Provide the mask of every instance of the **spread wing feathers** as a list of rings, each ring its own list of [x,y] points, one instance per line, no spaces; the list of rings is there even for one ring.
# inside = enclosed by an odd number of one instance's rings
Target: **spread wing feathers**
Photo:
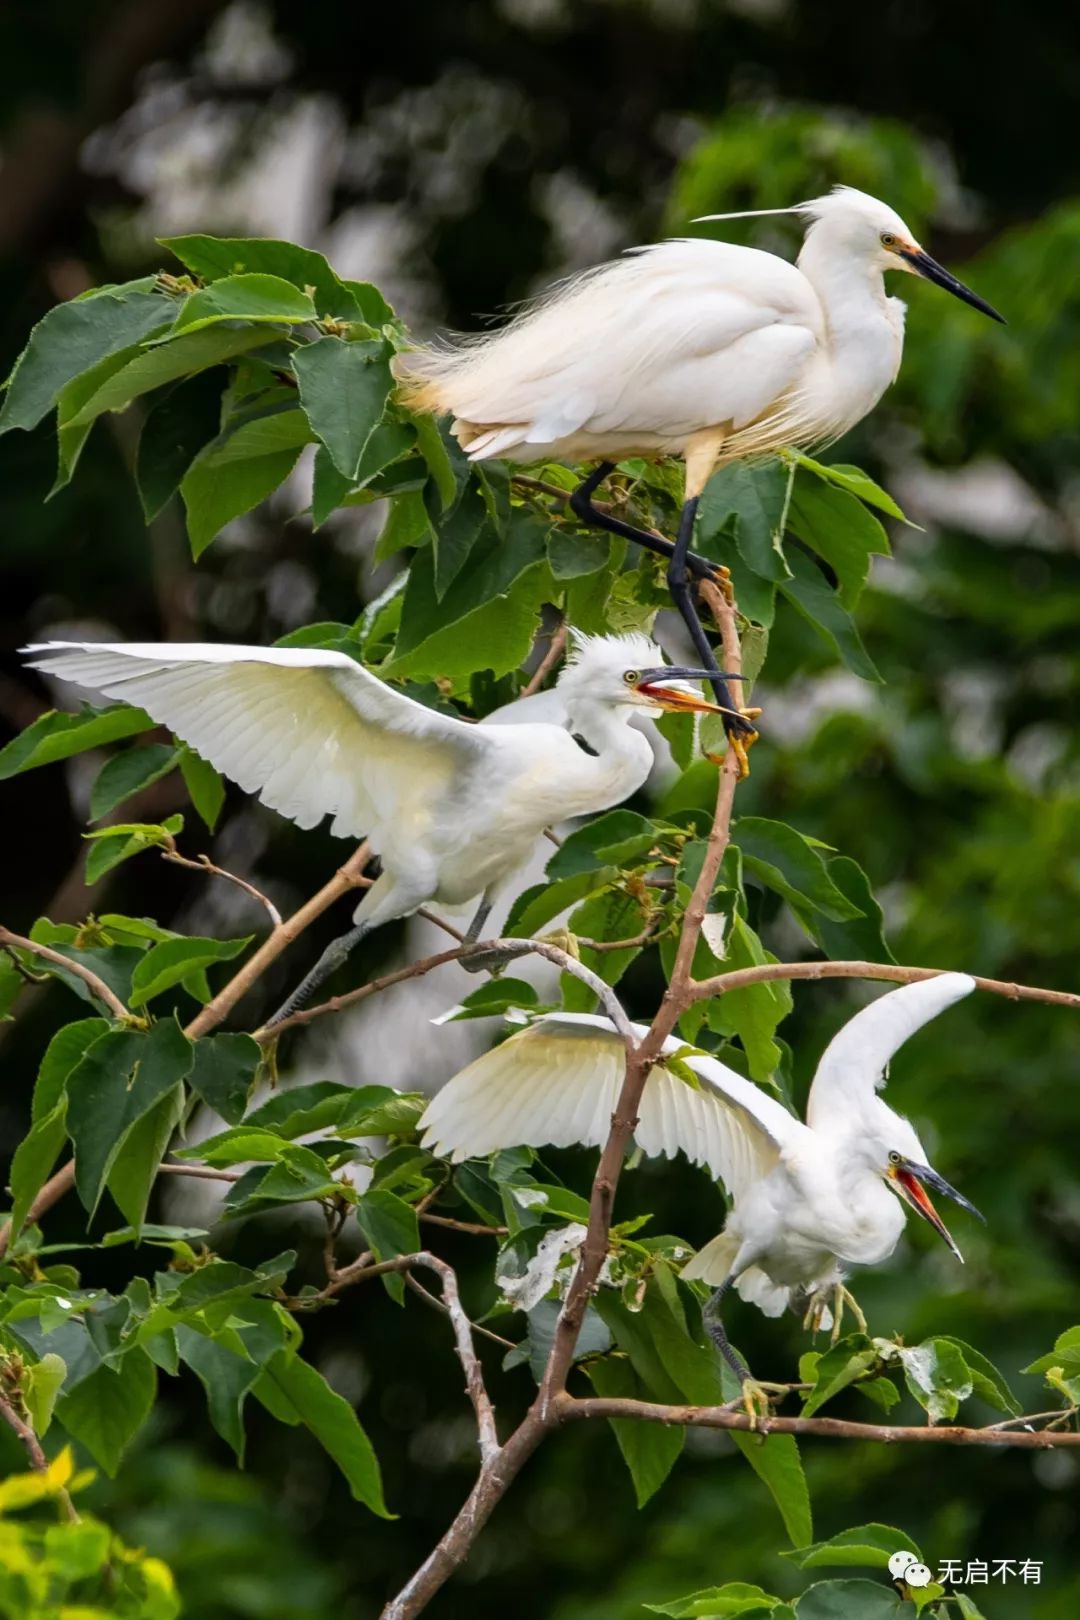
[[[603,1145],[625,1071],[625,1045],[607,1019],[592,1015],[552,1014],[537,1021],[466,1067],[435,1096],[421,1119],[425,1147],[456,1161],[517,1145]],[[750,1183],[772,1170],[783,1147],[806,1130],[781,1105],[716,1060],[704,1055],[688,1055],[684,1061],[701,1083],[697,1089],[662,1063],[652,1070],[643,1093],[635,1139],[646,1154],[673,1157],[680,1151],[721,1180],[736,1200]],[[664,1054],[671,1057],[685,1048],[674,1037],[665,1043]]]
[[[824,336],[824,317],[815,292],[797,268],[771,254],[726,243],[682,239],[640,249],[558,287],[497,332],[400,356],[399,374],[416,403],[489,430],[468,443],[472,455],[495,456],[512,443],[551,443],[577,432],[693,431],[705,424],[745,425],[797,382],[803,364]]]
[[[406,800],[415,815],[418,802],[435,803],[483,752],[500,747],[500,737],[439,714],[387,686],[345,654],[328,650],[193,644],[112,644],[53,642],[27,648],[34,668],[142,707],[236,783],[303,827],[313,827],[329,812],[337,835],[378,835],[379,827],[399,816]]]
[[[851,1018],[831,1041],[820,1060],[808,1098],[807,1123],[814,1131],[850,1127],[852,1117],[885,1083],[888,1062],[913,1033],[975,988],[975,980],[964,973],[948,973],[910,984],[882,996]]]

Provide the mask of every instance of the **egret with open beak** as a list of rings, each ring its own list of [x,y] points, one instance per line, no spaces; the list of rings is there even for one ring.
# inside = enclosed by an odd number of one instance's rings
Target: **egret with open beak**
[[[664,667],[658,646],[643,635],[589,636],[571,633],[571,649],[554,691],[511,704],[479,724],[421,705],[341,651],[214,645],[51,643],[28,648],[32,664],[47,674],[140,706],[227,776],[302,827],[314,827],[329,813],[335,835],[369,841],[383,868],[354,912],[354,926],[331,945],[269,1023],[275,1024],[300,1007],[367,933],[434,900],[453,907],[480,899],[465,942],[476,942],[497,894],[525,864],[546,826],[617,805],[643,785],[655,759],[647,737],[628,723],[636,715],[720,711],[692,683],[709,677],[708,669]]]

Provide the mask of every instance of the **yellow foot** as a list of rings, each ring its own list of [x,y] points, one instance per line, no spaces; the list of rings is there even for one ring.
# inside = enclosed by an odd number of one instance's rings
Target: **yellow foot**
[[[780,1397],[790,1392],[788,1385],[760,1382],[752,1377],[748,1377],[742,1381],[741,1396],[742,1404],[749,1420],[751,1430],[756,1431],[760,1422],[770,1416],[772,1411],[771,1394]]]
[[[729,606],[734,607],[735,603],[734,587],[732,583],[730,569],[723,565],[715,565],[711,581],[720,591]]]
[[[834,1345],[839,1340],[844,1309],[848,1309],[854,1318],[858,1331],[864,1334],[867,1332],[867,1321],[854,1297],[844,1284],[837,1283],[834,1290],[833,1316],[834,1320],[831,1341]]]

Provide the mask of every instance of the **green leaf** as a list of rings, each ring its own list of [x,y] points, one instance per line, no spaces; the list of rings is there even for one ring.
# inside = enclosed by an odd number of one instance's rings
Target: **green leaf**
[[[189,746],[185,746],[181,753],[179,763],[182,776],[194,808],[209,830],[214,831],[225,800],[225,784],[217,770]]]
[[[449,1021],[459,1021],[503,1015],[509,1010],[519,1008],[536,1008],[540,1002],[535,988],[526,981],[510,977],[501,977],[490,981],[465,997]]]
[[[221,364],[259,346],[265,346],[268,340],[266,331],[258,327],[236,327],[203,329],[144,349],[117,372],[105,379],[71,420],[71,427],[89,425],[106,411],[122,411],[138,396]]]
[[[102,767],[91,790],[90,801],[90,820],[99,820],[125,799],[168,774],[178,763],[180,750],[176,745],[152,744],[133,747],[114,756]]]
[[[780,1051],[774,1038],[777,1027],[792,1010],[791,986],[783,981],[759,983],[728,991],[718,1000],[707,1004],[709,1026],[721,1034],[738,1036],[747,1055],[751,1078],[760,1081],[770,1080],[780,1062]],[[763,964],[777,959],[765,950],[753,929],[735,911],[727,932],[724,971]]]
[[[860,916],[858,909],[836,886],[821,855],[810,841],[793,828],[783,823],[756,816],[742,816],[736,821],[734,838],[742,853],[745,868],[767,886],[793,903],[803,905],[833,920],[846,921]]]
[[[155,722],[142,710],[120,704],[97,708],[85,707],[77,714],[49,710],[18,735],[0,751],[0,780],[5,780],[27,770],[58,761],[153,728]]]
[[[793,909],[807,932],[821,947],[828,957],[837,960],[849,959],[891,963],[895,958],[884,937],[884,919],[881,907],[873,893],[867,875],[855,861],[845,856],[833,856],[828,861],[827,870],[829,879],[859,914],[848,920],[834,921],[818,910],[812,910],[792,901]]]
[[[223,321],[239,320],[261,323],[303,324],[317,319],[317,311],[310,296],[281,277],[258,273],[242,273],[223,277],[189,296],[184,303],[170,333],[170,337],[201,329]]]
[[[1047,1373],[1051,1368],[1059,1367],[1070,1372],[1075,1371],[1080,1372],[1080,1326],[1075,1326],[1060,1334],[1055,1342],[1054,1349],[1021,1370],[1026,1374]]]
[[[415,1254],[422,1248],[417,1215],[412,1206],[393,1193],[379,1188],[374,1188],[361,1197],[356,1209],[357,1219],[368,1243],[379,1261],[391,1259],[404,1254]],[[404,1298],[404,1280],[399,1276],[390,1274],[383,1278],[388,1293],[400,1304]]]
[[[36,426],[56,402],[65,385],[107,357],[133,344],[170,322],[175,305],[155,291],[156,277],[147,277],[123,287],[104,289],[90,296],[55,306],[34,328],[29,341],[15,365],[0,413],[0,434],[18,428],[28,430]]]
[[[721,1586],[701,1590],[666,1604],[644,1604],[647,1610],[679,1620],[727,1620],[731,1617],[771,1614],[782,1600],[766,1593],[758,1586],[740,1582],[733,1582]]]
[[[55,1414],[72,1438],[83,1444],[107,1475],[115,1477],[125,1448],[150,1414],[156,1391],[156,1370],[149,1356],[139,1346],[131,1346],[114,1367],[101,1364],[60,1399]]]
[[[238,1124],[243,1115],[262,1057],[262,1049],[249,1035],[240,1033],[221,1033],[199,1039],[194,1044],[194,1061],[188,1080],[191,1089],[230,1124]]]
[[[138,343],[107,357],[71,381],[62,389],[57,402],[57,418],[56,427],[58,454],[56,477],[47,499],[51,498],[69,483],[75,471],[85,444],[93,425],[93,421],[75,423],[74,419],[100,387],[143,351]]]
[[[922,1562],[920,1547],[904,1532],[879,1523],[871,1523],[842,1531],[830,1539],[791,1551],[782,1549],[781,1555],[795,1563],[800,1569],[833,1566],[887,1568],[890,1555],[899,1550],[908,1550]]]
[[[960,1403],[973,1393],[974,1381],[957,1343],[940,1338],[933,1338],[916,1347],[898,1347],[897,1353],[909,1391],[927,1412],[931,1423],[950,1421],[956,1416]]]
[[[184,476],[195,457],[219,433],[225,373],[215,368],[197,373],[166,392],[149,407],[144,418],[137,449],[135,476],[145,519],[149,524],[178,490]]]
[[[15,1151],[10,1167],[9,1178],[13,1201],[11,1220],[12,1233],[16,1235],[21,1230],[34,1199],[53,1170],[67,1136],[66,1126],[67,1098],[61,1095],[60,1100],[46,1113],[36,1120]]]
[[[332,1390],[318,1371],[296,1355],[290,1360],[285,1352],[280,1352],[270,1360],[254,1387],[254,1392],[275,1415],[288,1414],[285,1420],[304,1424],[337,1464],[349,1485],[352,1496],[382,1518],[393,1518],[384,1502],[378,1461],[351,1405]]]
[[[546,524],[526,514],[516,523],[504,541],[488,528],[470,554],[467,567],[459,574],[440,601],[435,586],[432,548],[422,550],[411,567],[402,607],[401,623],[394,655],[381,671],[384,676],[437,677],[466,680],[476,672],[476,648],[483,648],[484,666],[497,677],[519,668],[531,647],[542,603],[552,597],[552,579],[545,560]]]
[[[68,1131],[75,1149],[77,1191],[85,1207],[93,1214],[109,1173],[131,1128],[184,1078],[193,1064],[193,1046],[171,1017],[154,1024],[147,1034],[128,1029],[109,1031],[92,1044],[68,1077]]]
[[[630,1473],[638,1507],[642,1507],[664,1483],[682,1450],[686,1438],[683,1426],[654,1424],[622,1419],[609,1420],[624,1461]],[[627,1359],[610,1356],[588,1362],[584,1369],[599,1396],[647,1400],[647,1392]]]
[[[422,413],[414,418],[418,447],[436,487],[443,512],[447,511],[457,498],[458,484],[444,427],[428,414]],[[449,442],[457,449],[455,440]]]
[[[907,521],[903,512],[892,496],[875,483],[863,470],[855,466],[843,464],[824,465],[808,456],[795,452],[794,458],[798,465],[858,497],[860,501],[873,506],[902,521]]]
[[[882,678],[866,652],[853,621],[835,592],[830,588],[818,567],[807,556],[792,548],[788,556],[792,577],[780,583],[779,589],[792,606],[832,645],[847,667],[866,681],[880,683]]]
[[[151,946],[134,969],[129,1005],[134,1009],[143,1006],[166,990],[181,982],[195,994],[195,988],[187,984],[188,979],[214,963],[234,959],[249,945],[253,936],[229,940],[194,937],[176,938]]]
[[[22,1392],[35,1434],[40,1438],[46,1434],[51,1423],[57,1397],[67,1374],[66,1362],[58,1355],[50,1351],[38,1361],[26,1367],[23,1375]]]
[[[788,516],[788,525],[803,543],[825,560],[837,577],[839,598],[845,609],[854,610],[869,575],[872,555],[889,555],[888,538],[879,520],[850,492],[805,475],[795,479]]]
[[[291,242],[266,238],[218,238],[206,235],[192,234],[158,239],[194,274],[205,281],[214,282],[246,273],[254,273],[285,280],[301,291],[310,288],[319,316],[350,321],[369,321],[356,289],[365,284],[346,284],[338,277],[322,254]],[[388,311],[371,324],[381,324],[389,315],[388,306],[382,306]]]
[[[802,1415],[809,1417],[838,1392],[876,1367],[879,1361],[878,1353],[864,1334],[851,1334],[829,1348],[817,1361],[814,1377],[814,1386],[806,1400]]]
[[[186,512],[187,526],[193,557],[197,560],[205,549],[229,522],[251,510],[274,491],[290,474],[299,456],[299,447],[219,465],[211,453],[203,452],[192,463],[180,486]]]
[[[328,335],[296,351],[292,364],[299,386],[300,400],[311,427],[343,477],[355,481],[367,442],[380,421],[392,384],[386,347],[383,343],[349,342]]]
[[[998,1410],[1017,1417],[1023,1410],[999,1369],[983,1355],[965,1342],[950,1335],[939,1336],[934,1342],[951,1345],[960,1352],[972,1380],[974,1394]]]
[[[83,946],[76,944],[81,931],[73,925],[56,925],[46,918],[39,918],[32,926],[29,937],[37,943],[47,944],[61,956],[89,968],[122,1002],[129,994],[131,975],[142,954],[141,948],[127,945]],[[36,970],[58,978],[81,999],[96,1007],[99,995],[84,980],[57,963],[34,956],[31,963]]]
[[[242,1414],[244,1398],[260,1375],[260,1366],[243,1351],[243,1342],[237,1336],[231,1345],[220,1338],[210,1336],[189,1325],[181,1324],[176,1328],[177,1344],[180,1357],[194,1372],[204,1387],[210,1419],[213,1426],[234,1452],[242,1467],[244,1459],[245,1439]]]
[[[824,1581],[810,1587],[797,1601],[795,1608],[799,1620],[915,1620],[916,1611],[914,1603],[901,1599],[890,1588],[864,1580]]]
[[[652,822],[635,812],[627,810],[614,810],[601,815],[569,835],[548,862],[546,870],[549,878],[560,879],[611,865],[620,866],[644,855],[657,839],[657,832]]]
[[[736,460],[714,474],[701,497],[698,518],[703,537],[707,539],[733,527],[738,550],[749,568],[761,578],[778,583],[790,576],[782,548],[782,524],[791,472],[783,463],[775,461],[754,465]]]
[[[114,1201],[138,1238],[141,1233],[151,1190],[167,1146],[183,1114],[185,1089],[178,1083],[134,1124],[128,1132],[110,1168],[106,1184]]]
[[[584,871],[574,876],[533,886],[525,891],[515,900],[505,926],[506,937],[529,937],[563,911],[570,908],[589,895],[615,882],[620,874],[613,865],[594,870]]]
[[[87,1018],[63,1026],[51,1039],[42,1058],[34,1090],[32,1105],[32,1118],[35,1123],[51,1111],[63,1096],[69,1075],[92,1044],[110,1029],[110,1022],[103,1018]]]

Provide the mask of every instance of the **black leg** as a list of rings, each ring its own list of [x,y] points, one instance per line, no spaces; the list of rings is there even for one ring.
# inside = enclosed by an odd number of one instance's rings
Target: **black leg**
[[[703,1310],[703,1323],[709,1336],[742,1385],[752,1378],[749,1369],[741,1360],[732,1348],[720,1318],[720,1310],[723,1300],[733,1284],[735,1277],[730,1277],[714,1291]]]
[[[592,502],[592,496],[600,484],[614,469],[614,463],[602,462],[569,497],[568,504],[575,515],[585,524],[630,540],[642,547],[671,560],[676,548],[671,542],[648,531],[635,527],[608,513],[600,511]],[[719,567],[698,554],[688,551],[683,560],[687,572],[697,578],[716,579]]]
[[[473,956],[467,954],[461,958],[459,965],[466,971],[472,973],[479,972],[502,964],[507,958],[494,951],[482,951]],[[469,947],[473,946],[479,938],[492,908],[492,901],[485,896],[469,925],[463,943]]]
[[[328,945],[314,966],[292,993],[267,1022],[266,1029],[273,1028],[307,1003],[315,991],[346,959],[353,948],[364,936],[368,930],[367,923],[360,923]]]
[[[667,580],[671,596],[687,627],[703,665],[714,672],[710,679],[718,703],[727,711],[722,719],[728,736],[753,736],[753,727],[738,712],[730,690],[720,673],[714,652],[697,612],[689,579],[687,560],[699,500],[695,496],[684,504],[677,538],[669,564]]]

